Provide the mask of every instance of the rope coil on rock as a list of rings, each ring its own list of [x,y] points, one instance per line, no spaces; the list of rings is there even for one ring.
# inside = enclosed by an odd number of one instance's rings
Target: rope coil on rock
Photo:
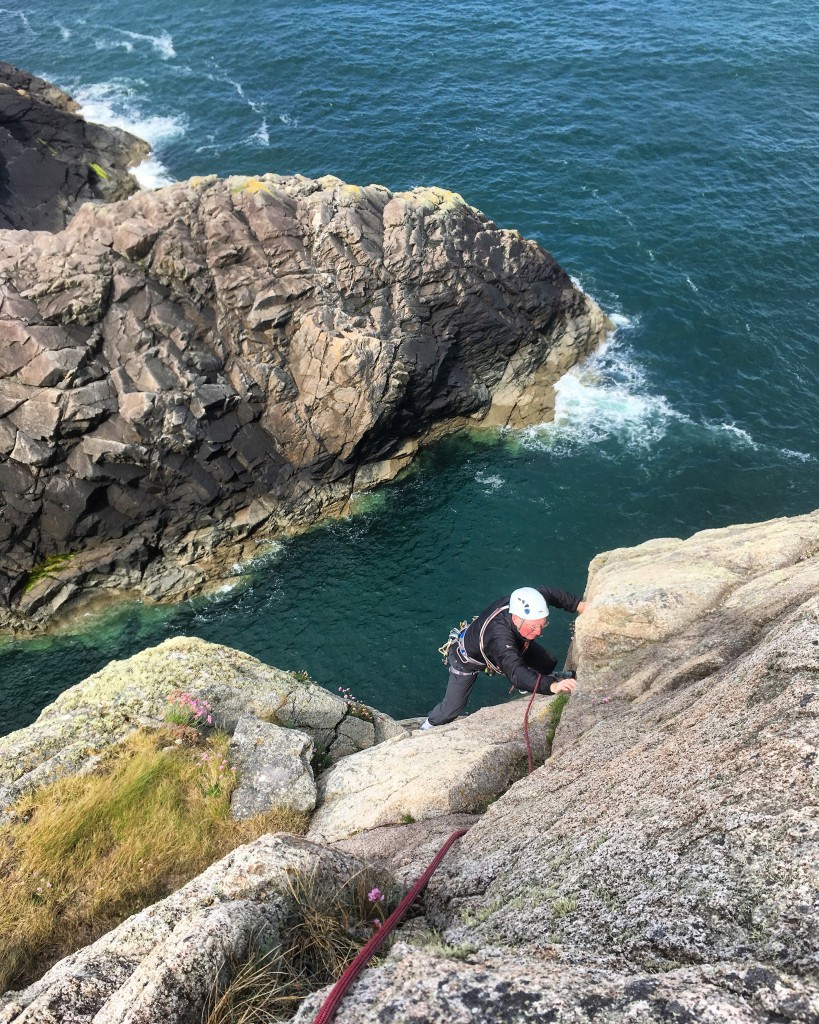
[[[430,878],[454,842],[464,835],[468,830],[460,829],[450,835],[435,857],[396,908],[350,963],[332,989],[322,1005],[313,1024],[327,1024],[332,1019],[347,991],[357,976],[403,918],[411,905],[427,884]]]

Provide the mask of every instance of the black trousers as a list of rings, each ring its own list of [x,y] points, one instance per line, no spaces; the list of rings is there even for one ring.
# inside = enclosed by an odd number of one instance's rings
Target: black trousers
[[[452,721],[464,710],[478,674],[470,664],[464,664],[459,657],[457,648],[453,645],[447,658],[449,673],[448,683],[443,699],[427,716],[432,726],[442,725]],[[546,650],[535,643],[530,643],[524,658],[527,665],[542,676],[538,689],[538,693],[548,693],[551,680],[547,678],[554,670],[557,660]],[[530,693],[534,690],[534,683],[530,686],[518,686],[517,688]]]

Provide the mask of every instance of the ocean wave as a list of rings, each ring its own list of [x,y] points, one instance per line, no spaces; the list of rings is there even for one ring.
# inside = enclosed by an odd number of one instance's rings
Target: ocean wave
[[[689,443],[701,445],[707,436],[714,443],[726,443],[734,448],[768,453],[803,462],[815,462],[815,457],[808,453],[761,443],[746,429],[735,423],[694,418],[675,409],[664,395],[652,393],[645,375],[634,353],[623,340],[622,333],[637,322],[621,314],[608,314],[617,326],[609,341],[583,364],[572,368],[555,385],[555,414],[553,422],[532,426],[519,433],[521,446],[546,450],[559,455],[571,455],[581,448],[616,438],[617,442],[628,448],[647,448],[662,439],[673,428],[683,428],[689,435]]]
[[[555,385],[555,416],[553,422],[528,428],[521,433],[524,446],[541,447],[568,453],[576,448],[602,442],[613,436],[630,447],[646,447],[663,438],[671,422],[691,422],[687,417],[673,409],[665,396],[651,394],[647,386],[645,376],[629,347],[622,342],[621,332],[635,323],[623,314],[615,314],[620,322],[610,340],[584,364],[572,368]]]
[[[82,116],[90,121],[122,128],[149,142],[154,150],[161,149],[162,144],[185,133],[188,124],[184,118],[176,116],[145,115],[139,108],[139,92],[122,82],[104,82],[89,86],[80,86],[71,90],[73,97],[80,104]],[[131,170],[133,174],[143,188],[156,188],[174,181],[157,155],[153,153],[147,160]]]
[[[804,462],[810,462],[815,461],[815,456],[810,454],[786,448],[777,449],[784,457],[798,460]]]

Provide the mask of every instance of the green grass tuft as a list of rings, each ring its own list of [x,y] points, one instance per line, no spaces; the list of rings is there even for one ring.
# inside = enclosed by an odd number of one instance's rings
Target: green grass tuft
[[[74,557],[74,553],[66,553],[50,556],[32,568],[28,576],[24,589],[24,593],[28,593],[43,579],[49,576],[63,567]]]
[[[547,741],[549,748],[551,748],[563,711],[567,704],[569,699],[569,695],[565,693],[559,693],[550,704],[550,721],[547,730]]]

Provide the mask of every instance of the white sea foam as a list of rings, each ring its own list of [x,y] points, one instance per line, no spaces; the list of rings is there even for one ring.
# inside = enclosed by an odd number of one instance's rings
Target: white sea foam
[[[748,431],[737,426],[733,423],[727,423],[704,421],[702,425],[709,431],[715,434],[726,436],[731,443],[741,447],[747,447],[754,451],[762,451],[775,453],[788,459],[793,459],[803,462],[809,462],[814,461],[814,456],[808,453],[761,443],[755,440]]]
[[[71,30],[64,26],[58,25],[59,29],[62,40],[65,41],[69,40],[71,38],[72,34]]]
[[[257,129],[250,137],[248,141],[252,143],[257,143],[263,146],[267,146],[269,143],[269,132],[266,118],[264,118],[261,124]]]
[[[97,39],[95,42],[95,48],[100,51],[105,50],[112,50],[121,49],[128,53],[133,52],[134,48],[133,43],[127,40],[109,40]]]
[[[779,450],[781,454],[788,458],[792,458],[804,462],[814,461],[815,457],[811,454],[785,448]]]
[[[729,435],[730,439],[741,445],[757,450],[761,447],[752,437],[749,432],[737,426],[733,423],[717,423],[704,421],[703,425],[707,430],[718,433],[722,432]]]
[[[113,30],[131,39],[149,42],[155,51],[165,60],[169,59],[176,56],[172,38],[165,30],[157,36],[119,29]]]
[[[694,293],[699,293],[699,289],[693,282],[688,274],[684,274],[687,283],[690,287]]]
[[[623,333],[633,327],[638,321],[616,312],[611,318],[617,324],[617,329],[607,343],[582,365],[574,367],[556,383],[555,417],[553,422],[529,428],[522,432],[522,443],[527,446],[544,447],[552,451],[569,453],[579,447],[602,442],[613,436],[629,446],[647,447],[663,437],[672,422],[691,422],[688,418],[674,410],[666,398],[650,392],[644,373],[629,347],[623,340]]]
[[[494,474],[488,474],[478,471],[475,475],[476,482],[485,485],[485,493],[490,493],[498,490],[504,485],[505,481],[501,476]]]
[[[187,124],[184,118],[171,116],[148,116],[139,109],[137,92],[122,82],[106,82],[88,86],[81,86],[72,90],[72,94],[81,106],[81,113],[89,121],[120,127],[148,141],[155,150],[160,149],[164,142],[184,134]],[[154,155],[133,169],[132,172],[143,188],[155,188],[173,181],[158,156]]]
[[[292,117],[286,112],[279,115],[279,119],[281,123],[289,127],[298,127],[298,120]]]

